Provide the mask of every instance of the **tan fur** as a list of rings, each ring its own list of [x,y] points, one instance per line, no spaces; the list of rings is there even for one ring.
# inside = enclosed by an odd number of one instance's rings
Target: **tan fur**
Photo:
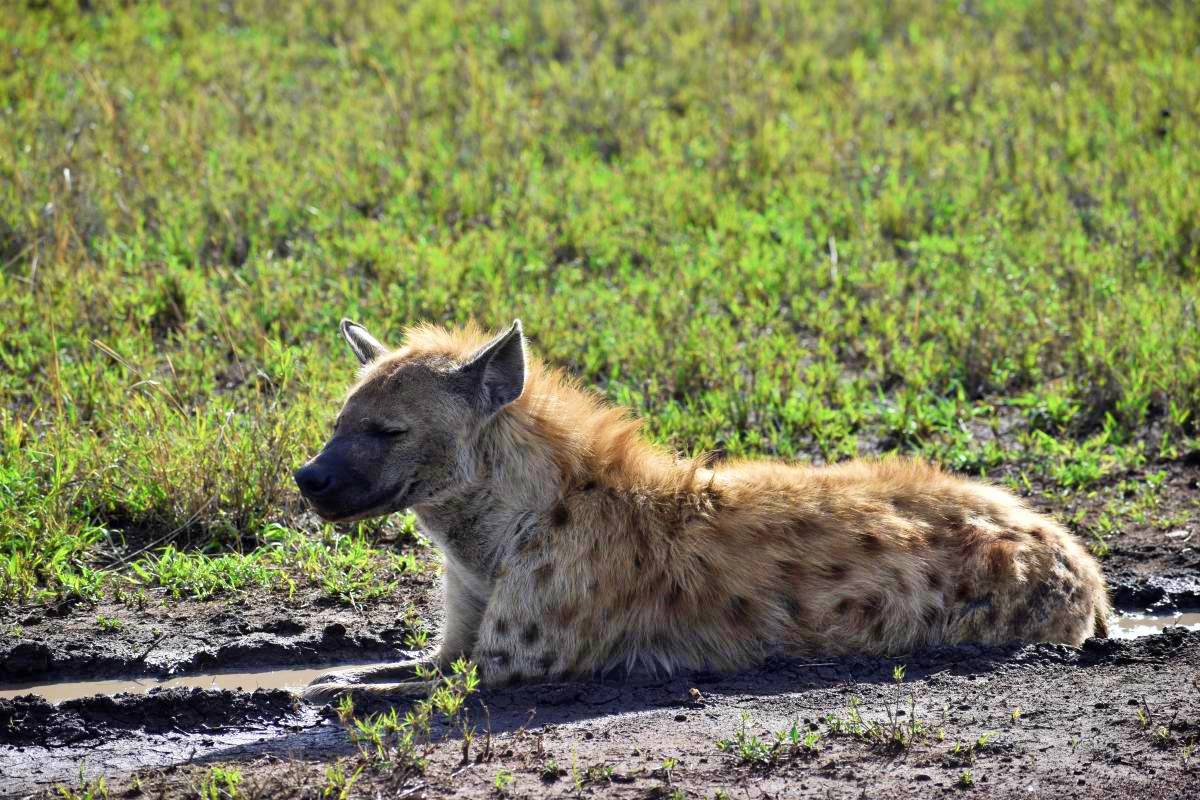
[[[486,684],[592,674],[616,667],[661,671],[744,668],[770,655],[902,654],[924,646],[960,642],[1047,641],[1078,645],[1091,635],[1104,635],[1110,605],[1096,560],[1063,527],[1000,488],[947,474],[926,463],[908,459],[861,460],[820,468],[767,461],[734,461],[706,468],[697,460],[681,460],[642,438],[636,420],[529,356],[521,397],[477,425],[459,411],[423,415],[430,425],[454,425],[453,482],[413,506],[422,527],[446,555],[447,626],[439,659],[442,666],[463,655],[476,661]],[[347,404],[370,395],[364,414],[395,414],[397,404],[410,407],[402,375],[413,368],[454,369],[489,341],[474,325],[456,331],[422,325],[407,331],[404,346],[367,365]],[[425,380],[420,387],[423,406],[455,403]],[[309,693],[319,700],[348,683],[335,679]],[[403,691],[408,684],[367,684],[381,691]],[[368,464],[362,472],[387,470],[387,464]]]

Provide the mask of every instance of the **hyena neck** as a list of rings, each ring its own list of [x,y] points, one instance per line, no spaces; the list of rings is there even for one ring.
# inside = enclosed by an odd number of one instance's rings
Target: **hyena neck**
[[[601,486],[620,492],[662,496],[665,503],[686,493],[696,484],[698,463],[679,460],[641,436],[640,425],[624,408],[614,407],[569,383],[556,371],[547,371],[534,361],[524,395],[487,423],[461,457],[462,470],[458,486],[430,503],[414,508],[423,528],[446,553],[450,568],[468,570],[480,581],[491,575],[509,543],[545,521],[564,498],[579,489]]]
[[[503,556],[506,544],[542,517],[561,495],[564,474],[544,444],[520,431],[520,421],[502,414],[491,422],[465,457],[468,468],[464,470],[459,485],[432,501],[414,508],[422,529],[445,553],[450,568],[468,572],[477,581],[489,579]]]

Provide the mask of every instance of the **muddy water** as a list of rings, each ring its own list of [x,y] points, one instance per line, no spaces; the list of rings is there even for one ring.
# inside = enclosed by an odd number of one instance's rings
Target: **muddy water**
[[[369,664],[341,664],[297,669],[278,669],[238,672],[222,672],[165,678],[146,677],[142,678],[44,683],[6,684],[0,688],[0,700],[33,693],[53,703],[100,694],[115,694],[119,693],[144,694],[155,688],[196,687],[206,689],[240,689],[248,692],[257,689],[297,689],[306,685],[315,678],[333,669],[361,667]]]
[[[1155,634],[1170,626],[1180,626],[1193,630],[1200,630],[1200,612],[1192,611],[1190,612],[1127,612],[1113,618],[1110,625],[1110,634],[1113,638],[1132,639]]]

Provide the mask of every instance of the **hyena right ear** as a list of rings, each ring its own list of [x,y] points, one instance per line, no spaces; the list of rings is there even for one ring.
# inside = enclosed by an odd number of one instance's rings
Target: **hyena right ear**
[[[464,380],[463,389],[472,403],[487,415],[494,414],[506,405],[514,401],[523,393],[526,374],[526,362],[521,321],[516,319],[508,330],[474,353],[467,362],[458,369],[459,376]]]
[[[341,332],[359,362],[364,365],[386,352],[386,348],[379,342],[363,327],[348,319],[342,319],[340,325]]]

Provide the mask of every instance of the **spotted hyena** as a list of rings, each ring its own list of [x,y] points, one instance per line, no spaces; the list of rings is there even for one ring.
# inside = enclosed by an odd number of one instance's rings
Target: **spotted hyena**
[[[324,449],[294,475],[305,497],[326,520],[356,520],[410,508],[445,558],[445,627],[435,667],[469,656],[487,685],[587,675],[613,668],[654,671],[743,669],[770,654],[901,654],[926,645],[961,642],[1048,641],[1078,645],[1091,635],[1105,636],[1109,603],[1096,560],[1063,527],[998,487],[950,475],[914,459],[859,460],[821,468],[770,461],[705,462],[679,458],[642,437],[638,422],[529,354],[519,322],[490,340],[475,326],[452,330],[423,325],[407,330],[402,347],[389,351],[357,324],[344,320],[340,330],[363,366]],[[425,691],[412,662],[326,675],[306,691],[309,700],[326,700],[348,689],[387,696]]]

